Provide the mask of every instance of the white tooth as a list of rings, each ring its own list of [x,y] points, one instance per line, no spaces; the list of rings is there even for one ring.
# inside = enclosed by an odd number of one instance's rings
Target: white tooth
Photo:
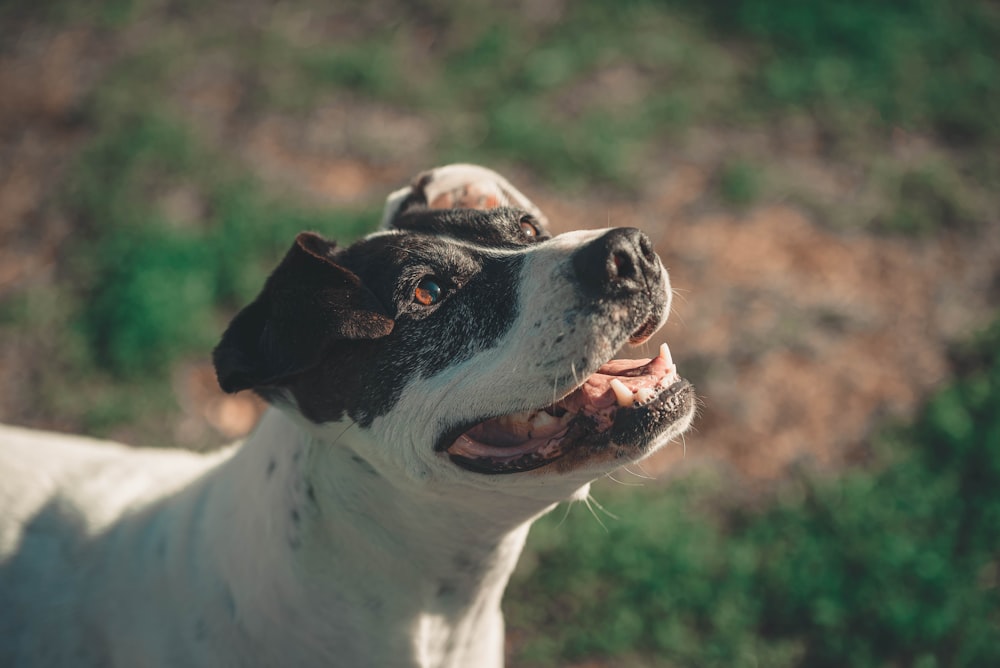
[[[636,393],[636,398],[640,404],[645,404],[654,397],[656,393],[652,389],[648,388],[640,388]]]
[[[531,422],[532,429],[531,430],[532,437],[539,438],[551,435],[557,432],[561,426],[560,420],[544,411],[540,411]]]
[[[657,382],[657,388],[665,388],[673,381],[675,373],[673,368],[669,368],[664,376],[660,378]]]
[[[613,378],[610,383],[610,385],[616,396],[617,404],[622,407],[631,406],[634,400],[632,391],[621,381],[617,378]]]
[[[663,358],[666,362],[668,368],[673,366],[673,362],[671,354],[668,346],[666,343],[662,343],[660,347],[659,356]]]

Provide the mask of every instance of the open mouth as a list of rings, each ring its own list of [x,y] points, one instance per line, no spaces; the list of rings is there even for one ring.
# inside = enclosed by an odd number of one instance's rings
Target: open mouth
[[[518,413],[491,418],[464,430],[446,449],[453,462],[469,470],[482,473],[514,473],[539,468],[582,448],[597,452],[614,442],[619,445],[631,443],[637,456],[654,433],[686,414],[685,392],[690,390],[690,384],[678,376],[668,346],[663,343],[655,359],[615,359],[606,363],[563,398],[547,406]]]

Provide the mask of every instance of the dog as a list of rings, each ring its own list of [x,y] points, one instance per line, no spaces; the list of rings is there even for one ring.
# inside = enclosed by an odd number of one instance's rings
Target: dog
[[[210,454],[148,449],[15,428],[0,430],[0,666],[346,666],[497,667],[504,663],[504,632],[500,601],[532,522],[561,501],[586,498],[591,481],[648,455],[689,427],[695,408],[694,388],[677,374],[666,345],[651,359],[613,359],[620,347],[644,342],[666,321],[672,297],[668,276],[647,237],[636,229],[616,228],[551,235],[545,215],[498,173],[473,165],[451,165],[426,172],[387,199],[381,229],[344,248],[313,233],[301,233],[255,299],[229,324],[212,358],[225,392],[255,391],[271,405],[244,443]]]

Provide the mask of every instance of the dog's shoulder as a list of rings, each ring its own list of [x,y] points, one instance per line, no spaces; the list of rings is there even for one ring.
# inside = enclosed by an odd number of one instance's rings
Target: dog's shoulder
[[[129,509],[165,495],[185,484],[228,453],[205,455],[177,450],[150,448],[135,448],[110,441],[0,425],[0,564],[16,552],[25,549],[25,537],[43,537],[47,540],[70,541],[99,532]]]

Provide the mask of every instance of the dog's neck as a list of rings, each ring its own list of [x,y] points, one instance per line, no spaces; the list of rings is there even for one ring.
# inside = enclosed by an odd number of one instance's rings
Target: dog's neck
[[[228,554],[220,555],[245,583],[233,583],[233,590],[253,599],[234,603],[252,634],[287,652],[331,653],[343,660],[353,652],[361,663],[348,661],[343,665],[481,665],[485,657],[502,657],[503,629],[499,601],[522,549],[531,521],[553,505],[549,502],[480,491],[474,498],[455,498],[437,488],[401,490],[355,453],[355,441],[367,438],[364,431],[347,423],[324,430],[337,435],[335,443],[320,439],[274,408],[229,463],[219,470],[215,486],[221,486],[217,530],[228,534],[228,540],[217,541]],[[281,616],[302,617],[301,625],[274,624]],[[297,642],[274,637],[296,627]],[[297,665],[310,665],[305,654]]]

